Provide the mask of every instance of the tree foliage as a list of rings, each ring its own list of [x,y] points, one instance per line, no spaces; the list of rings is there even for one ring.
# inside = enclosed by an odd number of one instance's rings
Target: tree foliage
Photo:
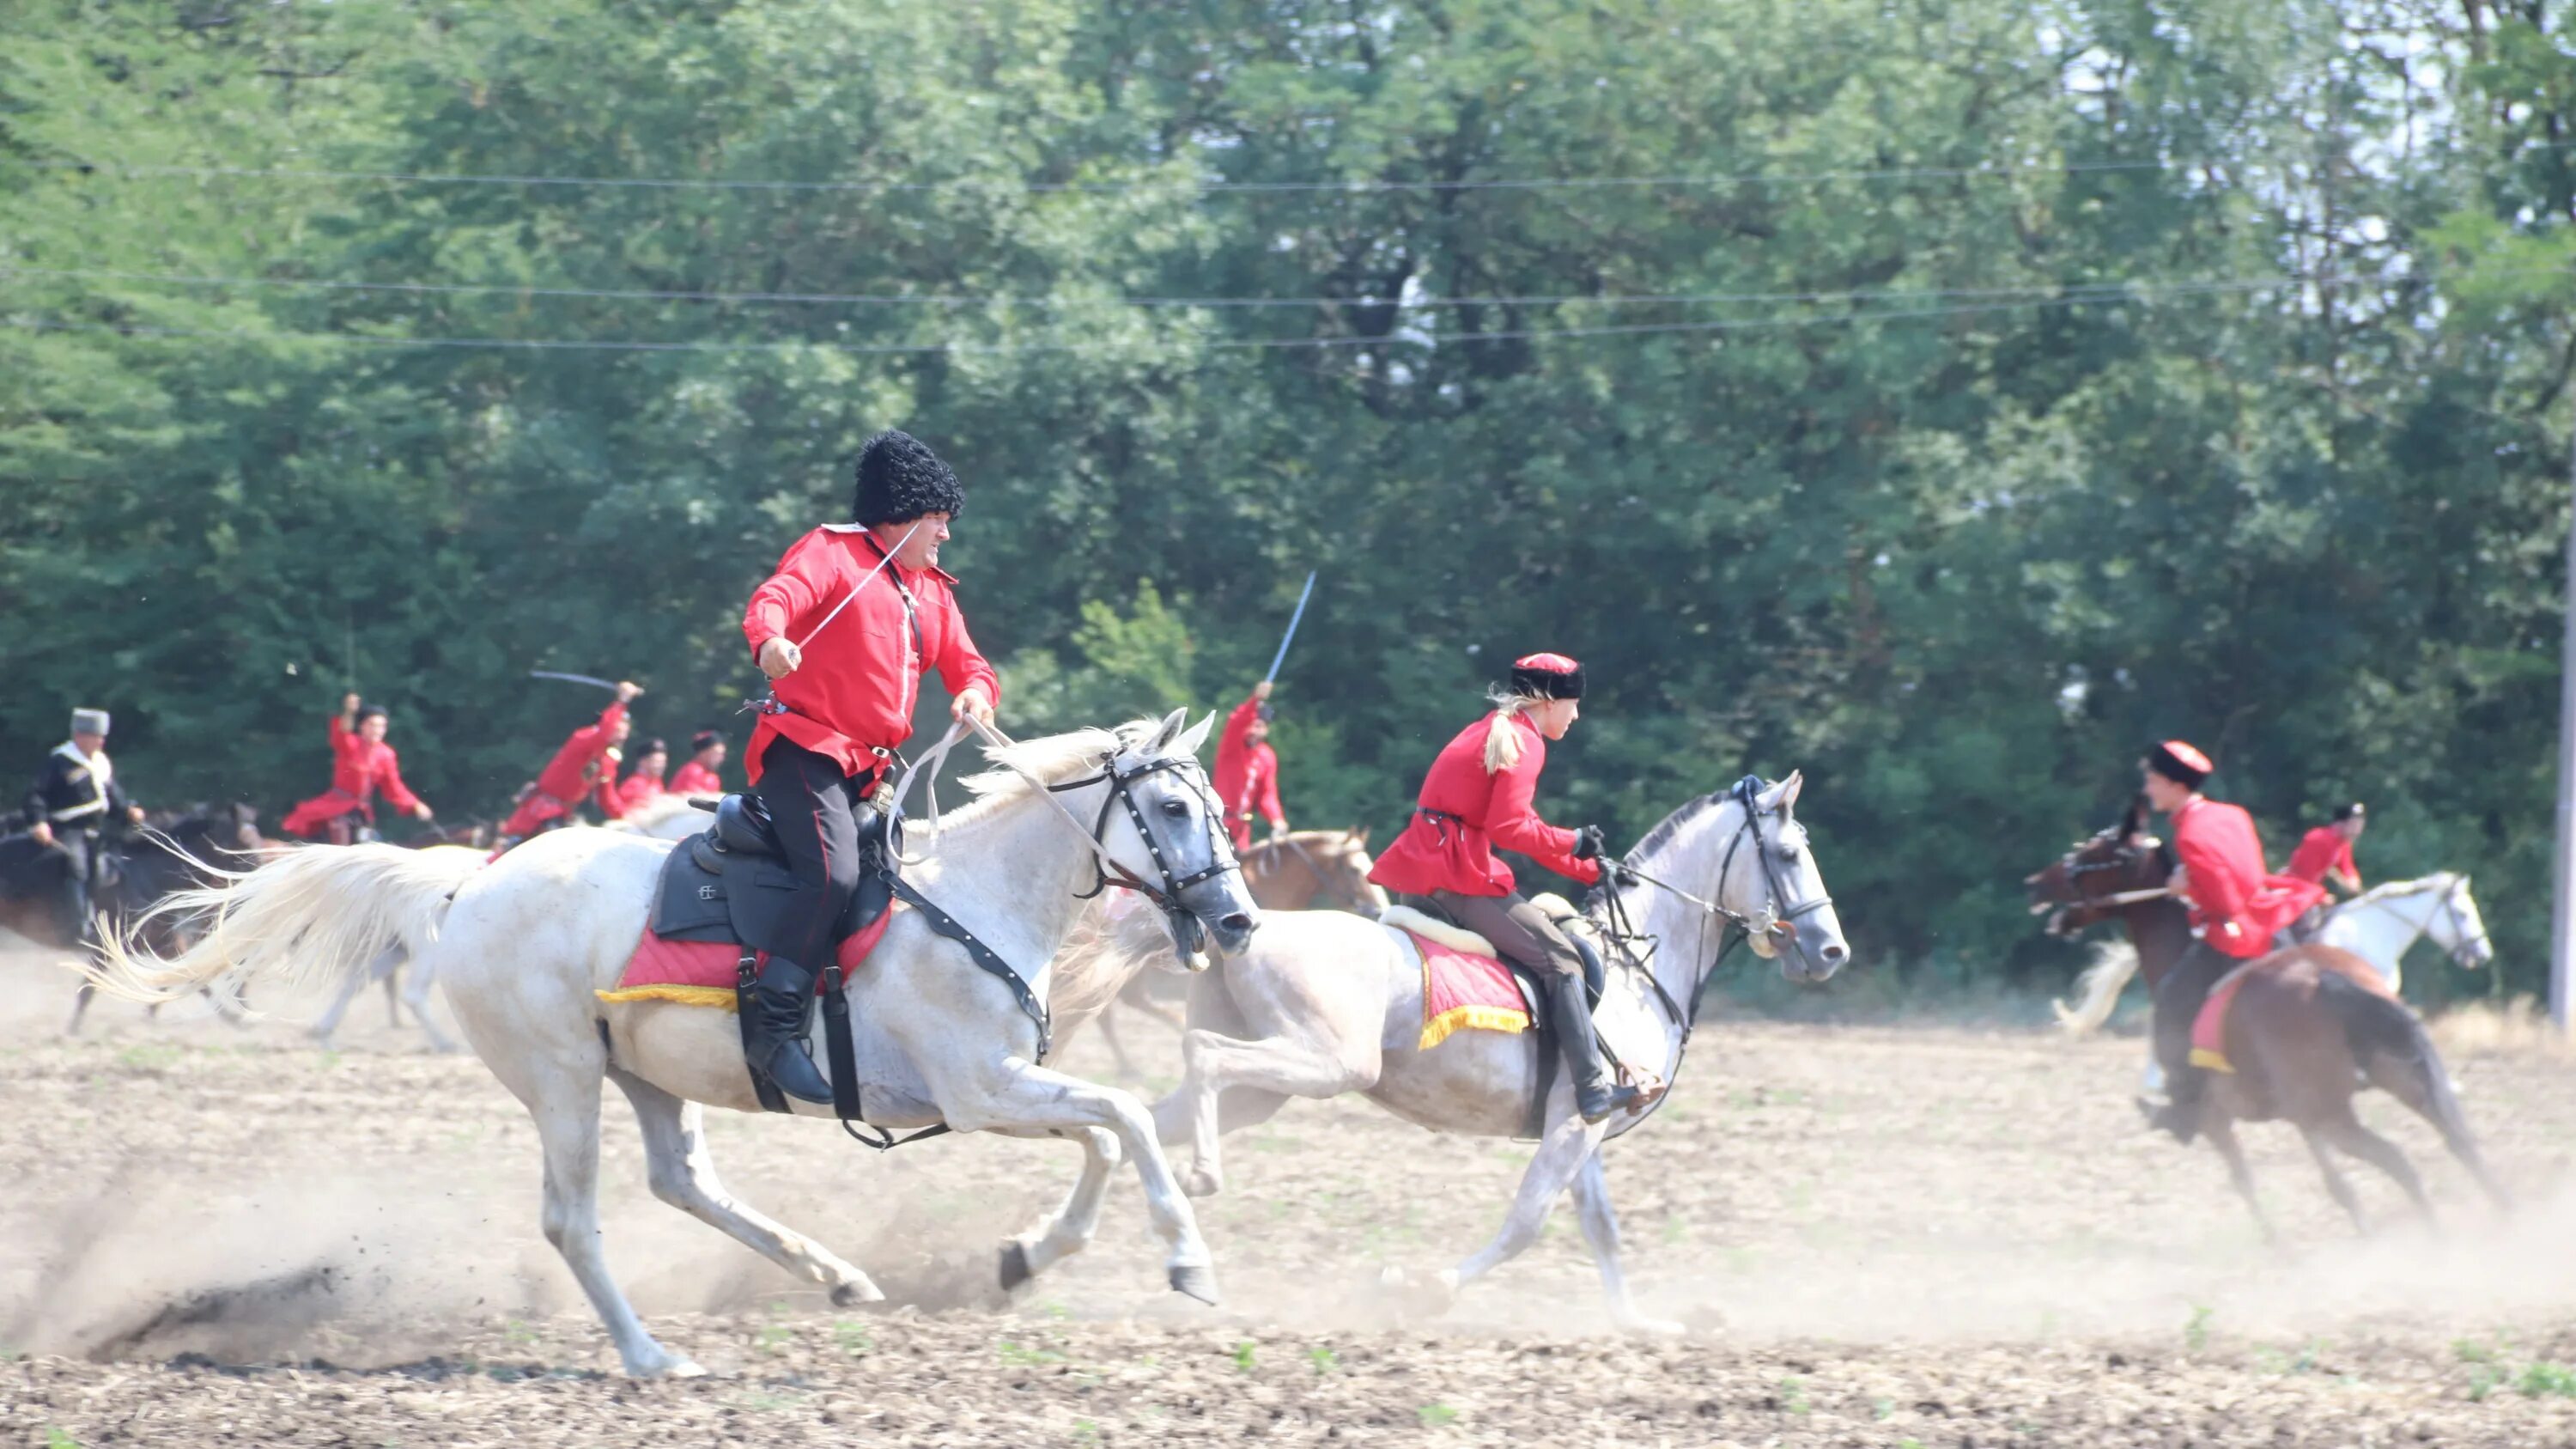
[[[31,761],[74,701],[115,707],[122,764],[144,794],[287,800],[321,786],[320,714],[350,684],[392,705],[408,770],[447,813],[493,812],[593,702],[523,678],[531,666],[640,677],[657,733],[723,720],[755,681],[737,631],[746,590],[803,526],[840,516],[857,442],[891,424],[933,440],[971,490],[951,559],[1024,729],[1238,697],[1265,664],[1307,569],[1323,574],[1279,697],[1288,804],[1301,822],[1399,824],[1422,767],[1514,652],[1565,649],[1600,683],[1546,785],[1551,813],[1638,831],[1688,795],[1800,765],[1837,898],[1865,956],[1969,976],[2063,962],[2030,934],[2015,882],[2117,807],[2145,739],[2198,739],[2275,839],[2346,796],[2371,800],[2375,873],[2472,868],[2516,979],[2541,970],[2576,268],[2576,7],[2527,3],[1746,0],[1720,9],[1659,0],[882,5],[846,0],[531,0],[507,7],[29,0],[0,21],[0,606],[11,620],[0,738]]]

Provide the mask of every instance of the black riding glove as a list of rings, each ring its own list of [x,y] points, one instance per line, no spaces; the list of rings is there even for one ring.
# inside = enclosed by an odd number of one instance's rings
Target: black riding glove
[[[1621,862],[1615,858],[1605,854],[1598,857],[1599,874],[1597,884],[1603,891],[1616,891],[1631,879]]]
[[[1572,851],[1573,858],[1580,860],[1596,859],[1604,855],[1606,846],[1604,833],[1598,825],[1587,825],[1579,830]]]

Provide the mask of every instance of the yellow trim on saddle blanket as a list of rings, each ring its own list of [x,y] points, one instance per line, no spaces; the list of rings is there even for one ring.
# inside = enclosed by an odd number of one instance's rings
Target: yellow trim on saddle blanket
[[[2191,1065],[2225,1074],[2236,1074],[2233,1066],[2222,1052],[2196,1046],[2190,1051],[2189,1060]]]
[[[729,1012],[738,1010],[737,991],[734,987],[700,986],[671,983],[662,983],[595,991],[596,998],[604,1003],[619,1004],[643,1001],[656,1001],[677,1004],[720,1008]]]
[[[1473,1004],[1455,1007],[1426,1022],[1418,1040],[1418,1050],[1430,1050],[1462,1027],[1514,1034],[1528,1030],[1531,1024],[1528,1013],[1519,1009],[1483,1004]],[[1429,966],[1425,961],[1426,989]]]

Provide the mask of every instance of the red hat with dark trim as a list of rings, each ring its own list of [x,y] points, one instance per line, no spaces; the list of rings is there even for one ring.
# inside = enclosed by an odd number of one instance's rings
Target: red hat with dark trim
[[[1580,699],[1584,691],[1584,674],[1578,662],[1564,655],[1543,652],[1524,656],[1513,662],[1509,686],[1515,694],[1547,699]]]
[[[2188,788],[2198,788],[2216,770],[2213,762],[2201,751],[2185,741],[2174,739],[2153,745],[2147,751],[2142,762],[2145,768]]]

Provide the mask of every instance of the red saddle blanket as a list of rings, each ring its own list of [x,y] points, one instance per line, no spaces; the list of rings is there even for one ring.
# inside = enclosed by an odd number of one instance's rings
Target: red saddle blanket
[[[731,942],[693,942],[667,939],[645,931],[614,988],[594,993],[603,1002],[659,1001],[737,1010],[736,969],[742,947]],[[840,944],[837,960],[845,981],[853,977],[884,933],[894,913],[891,908],[866,927]]]
[[[1428,1050],[1462,1027],[1517,1033],[1528,1029],[1532,1023],[1525,998],[1509,967],[1496,958],[1460,951],[1437,941],[1406,931],[1423,960],[1423,1022],[1418,1048]]]
[[[2385,981],[2368,963],[2341,951],[2293,948],[2252,961],[2231,971],[2213,987],[2195,1017],[2192,1034],[2190,1060],[2193,1065],[2232,1075],[2235,1069],[2226,1052],[2226,1031],[2231,1008],[2246,982],[2259,973],[2294,977],[2313,993],[2317,973],[2329,970],[2382,997],[2398,1000]]]

